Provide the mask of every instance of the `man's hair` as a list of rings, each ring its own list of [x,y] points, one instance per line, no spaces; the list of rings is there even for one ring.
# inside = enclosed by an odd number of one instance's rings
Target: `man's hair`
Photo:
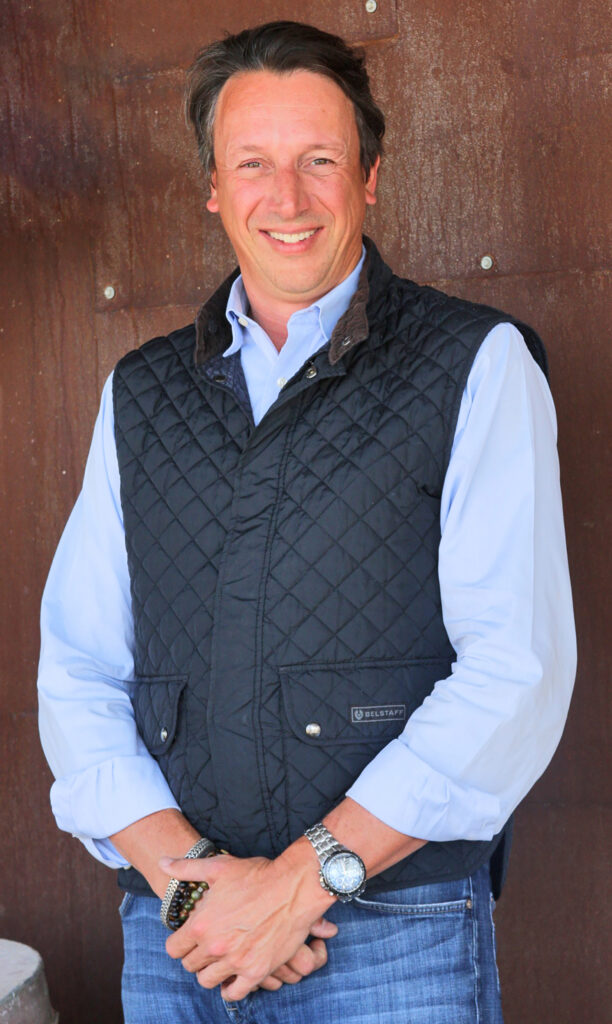
[[[213,129],[217,101],[223,86],[234,75],[250,71],[265,70],[281,74],[304,70],[325,76],[337,84],[353,104],[360,143],[360,159],[366,179],[376,159],[382,152],[382,140],[385,129],[384,116],[372,97],[363,51],[351,47],[339,37],[322,31],[313,26],[290,21],[275,21],[231,35],[204,48],[198,55],[190,70],[185,100],[186,115],[194,125],[200,159],[208,178],[214,169]]]

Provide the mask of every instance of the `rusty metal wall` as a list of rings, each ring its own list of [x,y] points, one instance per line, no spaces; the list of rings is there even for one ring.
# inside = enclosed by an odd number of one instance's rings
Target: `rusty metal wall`
[[[311,1],[309,5],[261,0],[255,18],[301,17],[366,44],[375,93],[390,117],[379,203],[370,214],[369,230],[396,270],[477,300],[499,305],[532,322],[548,344],[558,416],[567,525],[580,641],[580,677],[567,731],[554,764],[520,809],[509,882],[497,914],[507,1024],[540,1024],[608,1020],[612,996],[604,965],[610,926],[604,895],[609,885],[610,790],[609,629],[609,443],[611,188],[610,62],[612,21],[607,0],[424,0],[417,4],[381,0],[370,14],[363,0]],[[184,69],[199,44],[254,22],[252,2],[129,0],[5,0],[0,13],[2,100],[2,314],[1,319],[2,525],[0,895],[0,935],[37,946],[45,958],[52,996],[64,1024],[119,1021],[120,944],[113,876],[55,828],[47,803],[50,778],[37,741],[35,690],[39,598],[52,553],[79,486],[101,384],[119,355],[148,337],[189,321],[197,305],[233,262],[218,223],[203,210],[202,183],[179,108]]]

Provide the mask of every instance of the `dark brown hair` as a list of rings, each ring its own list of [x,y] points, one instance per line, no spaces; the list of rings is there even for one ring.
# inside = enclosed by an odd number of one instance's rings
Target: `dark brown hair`
[[[217,100],[224,85],[233,75],[249,71],[267,70],[280,74],[287,74],[297,70],[305,70],[328,77],[338,85],[353,104],[360,143],[360,158],[366,179],[377,157],[382,153],[382,141],[385,129],[384,116],[374,101],[370,89],[363,51],[352,48],[339,37],[322,31],[310,25],[289,21],[275,21],[231,35],[204,48],[198,55],[190,71],[185,101],[186,115],[194,125],[200,159],[208,178],[214,168],[213,131]]]

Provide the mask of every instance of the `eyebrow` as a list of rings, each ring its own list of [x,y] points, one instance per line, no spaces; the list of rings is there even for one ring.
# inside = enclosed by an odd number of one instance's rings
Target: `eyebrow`
[[[323,149],[330,150],[341,149],[343,148],[341,144],[329,142],[317,142],[309,144],[304,147],[303,152],[308,152],[312,150],[318,150]],[[257,151],[263,151],[266,147],[255,143],[250,143],[232,147],[232,152],[236,154],[247,153],[251,153]]]

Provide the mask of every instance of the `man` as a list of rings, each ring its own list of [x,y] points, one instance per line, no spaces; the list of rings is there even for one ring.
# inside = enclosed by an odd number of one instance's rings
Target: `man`
[[[465,303],[395,277],[361,232],[367,207],[375,203],[384,121],[371,96],[363,60],[340,40],[310,27],[281,21],[230,37],[202,51],[192,72],[188,104],[210,186],[209,211],[220,216],[240,266],[199,312],[196,323],[121,359],[104,393],[82,491],[53,564],[43,606],[40,730],[56,779],[51,796],[59,825],[77,834],[96,857],[121,869],[126,959],[122,992],[127,1022],[218,1020],[462,1022],[501,1020],[491,921],[491,894],[500,890],[509,844],[508,818],[553,754],[565,719],[574,670],[575,650],[555,450],[555,426],[541,343],[529,328],[494,310]],[[231,853],[201,860],[205,838]],[[164,899],[163,920],[178,927],[168,939],[153,893]]]

